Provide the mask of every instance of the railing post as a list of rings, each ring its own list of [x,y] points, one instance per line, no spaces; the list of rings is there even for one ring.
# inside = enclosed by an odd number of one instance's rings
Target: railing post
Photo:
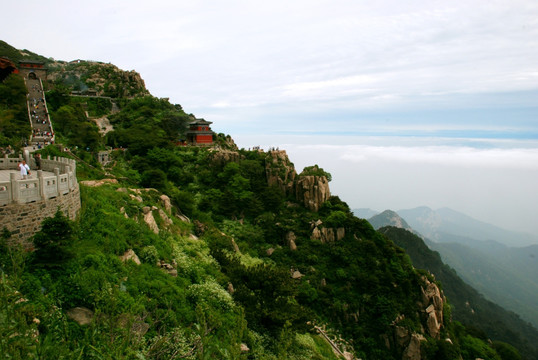
[[[11,185],[12,196],[11,197],[13,202],[18,202],[20,193],[20,189],[17,178],[16,179],[17,175],[16,173],[10,173],[10,177]]]
[[[54,168],[54,172],[56,179],[56,186],[57,196],[59,196],[61,195],[60,184],[60,172],[59,168]]]
[[[67,174],[67,181],[68,189],[70,192],[71,188],[71,183],[69,174],[70,172],[70,167],[71,166],[67,165],[65,167],[65,174]]]
[[[43,171],[41,170],[37,170],[37,175],[39,190],[40,196],[42,200],[46,200],[45,187],[45,182],[43,176]]]

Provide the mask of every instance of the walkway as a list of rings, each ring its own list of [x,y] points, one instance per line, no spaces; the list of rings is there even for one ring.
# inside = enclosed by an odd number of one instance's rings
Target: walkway
[[[12,173],[16,174],[16,178],[17,180],[21,180],[20,171],[14,170],[0,170],[0,182],[7,182],[11,180],[10,174]],[[35,179],[37,176],[37,171],[32,171],[31,169],[31,175],[27,178],[30,179]],[[44,171],[43,172],[44,177],[52,176],[56,175],[52,172]]]
[[[54,140],[54,136],[52,126],[49,115],[40,79],[36,79],[26,78],[26,84],[28,92],[28,109],[32,127],[32,144],[42,146],[49,144]]]

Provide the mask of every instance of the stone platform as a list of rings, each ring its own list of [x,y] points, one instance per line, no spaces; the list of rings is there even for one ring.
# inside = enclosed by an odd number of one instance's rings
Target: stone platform
[[[10,181],[10,180],[11,173],[17,174],[16,175],[17,180],[22,180],[20,175],[20,171],[14,170],[0,170],[0,182],[6,182]],[[31,169],[31,173],[29,177],[28,175],[28,179],[35,179],[37,176],[37,171],[32,171]],[[43,172],[43,176],[45,177],[54,176],[54,172],[44,171]]]

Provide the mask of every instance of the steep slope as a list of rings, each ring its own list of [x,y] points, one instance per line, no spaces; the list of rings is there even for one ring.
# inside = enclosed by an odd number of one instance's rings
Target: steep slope
[[[457,243],[444,243],[428,242],[429,246],[440,253],[444,261],[456,270],[464,280],[490,299],[507,309],[514,311],[538,327],[538,310],[536,306],[538,299],[538,284],[536,280],[536,258],[531,255],[536,253],[536,246],[518,249],[507,249],[503,252],[493,255],[489,253]]]
[[[447,208],[433,210],[427,207],[420,207],[412,209],[406,209],[398,210],[397,213],[407,221],[411,227],[423,235],[427,238],[437,242],[461,242],[473,247],[476,241],[490,241],[492,240],[507,246],[526,246],[538,243],[538,238],[528,234],[509,231],[487,223],[479,221],[457,211]]]
[[[0,352],[14,358],[86,358],[289,359],[293,360],[349,358],[386,359],[499,359],[498,347],[459,324],[452,322],[444,293],[426,272],[415,270],[404,251],[374,229],[366,220],[354,217],[346,203],[329,193],[330,174],[317,166],[307,167],[298,175],[285,153],[238,150],[229,136],[214,134],[215,147],[177,146],[177,139],[190,115],[167,100],[148,96],[122,99],[121,110],[111,118],[115,129],[107,134],[108,143],[122,148],[111,153],[112,161],[104,170],[96,160],[94,147],[74,146],[79,180],[90,180],[82,184],[82,209],[75,224],[59,216],[44,222],[32,255],[7,246],[10,234],[2,232],[0,261],[8,276],[0,278],[0,326]],[[61,141],[73,144],[85,138],[75,131],[86,123],[77,117],[82,109],[69,97],[59,96],[55,128],[65,127]],[[40,151],[45,155],[59,155],[59,147],[52,146]],[[319,332],[334,339],[331,346],[315,333]],[[101,147],[104,140],[99,137],[94,146]]]
[[[391,210],[386,210],[381,213],[371,217],[368,220],[372,226],[376,229],[385,226],[392,226],[404,229],[412,232],[413,231],[409,224],[395,212]]]
[[[361,218],[368,219],[378,214],[379,214],[379,212],[371,209],[369,208],[360,208],[358,209],[352,209],[353,214],[358,217]]]
[[[439,254],[429,249],[422,239],[408,231],[390,226],[386,226],[378,230],[407,252],[416,268],[428,270],[440,281],[452,307],[452,312],[454,319],[478,328],[485,332],[491,339],[508,342],[519,348],[526,357],[530,359],[538,357],[538,347],[535,342],[538,337],[538,331],[515,314],[502,308],[494,303],[485,299],[481,294],[462,280],[453,269],[443,263]]]

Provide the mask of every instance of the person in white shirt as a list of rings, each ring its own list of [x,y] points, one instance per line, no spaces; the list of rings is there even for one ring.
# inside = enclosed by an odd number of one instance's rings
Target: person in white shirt
[[[23,180],[28,178],[28,176],[30,173],[30,169],[28,165],[26,164],[25,160],[22,160],[21,164],[20,162],[19,165],[20,173],[21,177]]]

